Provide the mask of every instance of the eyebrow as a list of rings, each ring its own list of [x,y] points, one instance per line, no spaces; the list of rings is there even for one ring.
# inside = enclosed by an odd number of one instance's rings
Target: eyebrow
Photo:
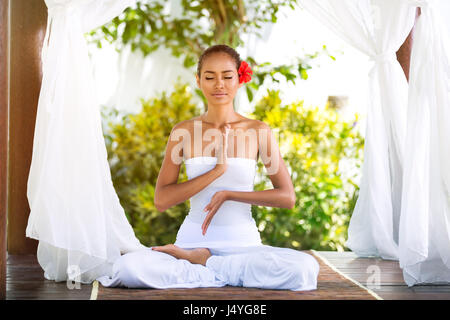
[[[233,70],[225,70],[227,71],[222,71],[222,73],[231,72],[233,72]],[[208,70],[203,73],[214,73],[214,74],[216,73],[212,71],[208,71]]]

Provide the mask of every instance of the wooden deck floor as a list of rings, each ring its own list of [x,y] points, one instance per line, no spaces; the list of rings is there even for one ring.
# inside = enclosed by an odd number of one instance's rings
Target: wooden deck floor
[[[389,300],[412,299],[450,300],[450,285],[420,285],[409,288],[404,282],[402,272],[397,261],[391,261],[374,258],[358,258],[353,252],[341,252],[321,251],[317,252],[332,268],[358,284],[367,288],[383,299]],[[35,255],[9,255],[7,262],[7,300],[24,299],[36,299],[49,300],[53,299],[66,300],[89,300],[93,296],[92,285],[80,285],[80,289],[68,289],[65,282],[57,282],[46,280],[38,263]],[[379,283],[375,282],[379,278]]]
[[[450,300],[450,285],[419,285],[408,287],[403,280],[403,274],[398,262],[376,258],[359,258],[352,252],[344,252],[320,251],[319,254],[327,260],[338,271],[374,292],[383,299],[388,300],[401,300],[405,299],[410,300],[414,299],[429,300]],[[379,270],[379,287],[373,281]]]

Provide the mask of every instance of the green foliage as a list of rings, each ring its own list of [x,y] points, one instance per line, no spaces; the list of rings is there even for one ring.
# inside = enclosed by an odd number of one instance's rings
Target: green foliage
[[[170,133],[174,125],[180,121],[194,117],[201,113],[191,101],[192,95],[188,86],[177,83],[174,91],[169,97],[164,91],[161,97],[142,102],[142,110],[139,114],[118,115],[117,111],[108,113],[103,109],[103,117],[110,120],[105,122],[103,131],[107,148],[113,183],[128,219],[140,241],[147,245],[157,245],[175,242],[177,231],[188,210],[188,202],[172,207],[161,214],[154,206],[154,192],[159,171],[164,157],[165,149]],[[183,181],[187,178],[184,167],[180,172],[180,177]],[[119,118],[119,121],[111,121],[115,118]]]
[[[265,244],[302,249],[333,250],[342,250],[346,238],[348,222],[356,200],[358,189],[354,182],[357,172],[341,172],[340,165],[346,158],[352,162],[350,166],[357,168],[361,165],[363,141],[353,124],[343,121],[335,110],[306,107],[300,102],[283,106],[278,91],[272,90],[259,102],[251,116],[267,123],[277,135],[279,145],[285,162],[291,175],[297,198],[296,206],[292,209],[252,206],[253,215],[261,232],[262,239]],[[119,121],[105,123],[105,139],[108,151],[113,183],[129,220],[141,242],[147,245],[161,245],[175,242],[176,233],[189,210],[187,202],[173,207],[162,213],[158,212],[154,205],[154,188],[163,159],[167,141],[171,130],[176,123],[199,115],[200,111],[191,102],[192,94],[186,85],[177,84],[175,90],[169,97],[164,93],[158,98],[143,102],[143,110],[138,114],[119,117]],[[262,163],[258,162],[257,182],[254,190],[263,190],[273,188]],[[179,181],[186,181],[185,167],[181,166]],[[110,114],[104,114],[104,118],[117,118],[117,111]]]
[[[137,2],[136,7],[128,7],[123,14],[113,19],[113,21],[93,31],[88,34],[88,41],[95,43],[100,47],[103,40],[116,44],[117,50],[122,50],[124,46],[129,45],[133,51],[139,50],[146,56],[150,54],[162,46],[170,50],[174,57],[183,57],[183,66],[189,69],[194,69],[202,52],[211,45],[218,44],[226,44],[234,48],[246,45],[242,39],[251,34],[261,37],[258,31],[265,23],[277,23],[280,9],[287,6],[292,10],[296,9],[297,0],[285,0],[281,1],[265,0],[238,0],[222,1],[199,0],[193,1],[181,0],[182,10],[180,18],[173,17],[164,10],[167,2],[162,0],[142,0]],[[252,81],[247,84],[246,91],[249,101],[252,101],[260,87],[266,80],[276,84],[282,78],[295,84],[296,79],[306,80],[308,76],[308,70],[312,68],[311,61],[323,54],[335,59],[327,50],[325,44],[321,50],[298,59],[290,64],[274,65],[269,62],[257,62],[252,56],[240,57],[249,63],[253,71]],[[197,89],[196,93],[203,99],[201,91]]]
[[[353,123],[343,121],[336,110],[327,108],[305,107],[302,101],[283,106],[278,91],[268,90],[267,94],[257,105],[253,114],[254,118],[263,121],[273,128],[285,163],[289,170],[296,194],[296,206],[292,209],[265,207],[253,207],[254,216],[262,236],[263,242],[273,245],[301,249],[334,250],[342,251],[346,240],[348,223],[356,201],[359,189],[355,183],[362,163],[363,140]],[[272,187],[270,180],[261,176],[261,182],[255,184],[255,190],[264,190]],[[343,172],[340,168],[345,162],[356,170]],[[258,174],[263,175],[263,163],[259,162]]]
[[[141,0],[136,3],[136,7],[128,7],[123,14],[116,18],[110,23],[90,33],[91,39],[100,46],[102,37],[111,42],[115,42],[121,49],[123,45],[130,44],[135,49],[140,49],[146,55],[155,50],[154,46],[164,45],[171,50],[173,55],[177,57],[184,55],[186,67],[194,66],[200,53],[210,45],[218,43],[224,43],[234,47],[244,45],[243,39],[248,34],[254,34],[261,36],[258,31],[264,23],[276,23],[280,8],[289,7],[294,11],[297,0],[285,0],[281,1],[267,0],[236,0],[222,1],[198,0],[194,1],[186,0],[181,0],[181,17],[173,16],[165,10],[170,1],[164,0]]]

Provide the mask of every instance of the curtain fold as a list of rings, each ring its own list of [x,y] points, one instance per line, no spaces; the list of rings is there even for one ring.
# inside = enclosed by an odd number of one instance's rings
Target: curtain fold
[[[380,0],[299,0],[300,4],[345,41],[368,56],[375,63],[369,73],[369,95],[366,134],[365,138],[363,172],[360,187],[360,193],[350,222],[346,246],[360,256],[380,256],[385,259],[398,260],[398,235],[401,205],[402,183],[402,168],[404,141],[406,132],[406,115],[408,84],[402,69],[396,58],[396,53],[408,35],[414,23],[415,14],[414,9],[402,1]]]
[[[421,6],[421,12],[414,30],[414,38],[411,56],[411,61],[407,120],[408,122],[405,150],[409,160],[405,162],[400,227],[400,261],[405,281],[410,286],[421,283],[450,283],[450,277],[450,82],[450,56],[449,35],[438,13],[438,2],[431,0],[416,1],[406,0],[412,7]]]
[[[39,99],[33,145],[32,160],[28,179],[27,196],[31,210],[25,236],[39,240],[37,257],[47,279],[59,281],[72,280],[88,283],[103,275],[110,275],[113,262],[123,253],[145,248],[135,236],[113,187],[101,125],[101,118],[84,33],[109,21],[136,1],[130,0],[45,0],[48,10],[48,24],[42,52],[43,76]]]

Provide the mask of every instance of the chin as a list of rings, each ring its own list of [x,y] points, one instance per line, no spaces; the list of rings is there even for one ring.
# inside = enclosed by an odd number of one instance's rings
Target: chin
[[[231,103],[229,102],[234,100],[232,99],[231,99],[228,97],[227,97],[223,99],[216,99],[213,97],[210,99],[208,99],[208,103],[219,104],[226,104]]]

